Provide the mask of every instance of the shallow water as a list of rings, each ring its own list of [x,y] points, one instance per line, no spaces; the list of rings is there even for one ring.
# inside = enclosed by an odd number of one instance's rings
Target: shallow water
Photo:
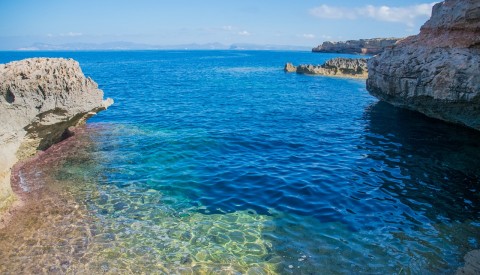
[[[36,272],[81,273],[249,273],[253,274],[300,273],[436,274],[455,272],[466,252],[480,248],[480,134],[467,129],[444,123],[379,102],[365,91],[365,81],[287,74],[282,71],[283,63],[321,63],[334,55],[298,52],[178,51],[119,52],[39,53],[46,56],[72,57],[79,61],[85,74],[92,77],[115,103],[108,111],[100,113],[73,137],[53,147],[18,173],[19,191],[27,189],[27,205],[7,229],[0,231],[0,273]],[[2,52],[0,58],[1,63],[39,54]]]

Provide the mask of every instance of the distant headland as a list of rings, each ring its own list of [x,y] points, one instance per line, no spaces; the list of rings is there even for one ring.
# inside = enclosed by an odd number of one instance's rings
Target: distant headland
[[[318,75],[329,76],[333,76],[355,78],[362,78],[366,79],[368,76],[367,64],[367,60],[362,58],[357,59],[351,58],[336,58],[328,60],[323,64],[321,65],[303,65],[295,66],[291,63],[287,63],[284,68],[284,72],[295,72],[299,74]]]
[[[367,39],[353,40],[334,42],[328,41],[324,42],[320,45],[312,49],[312,52],[325,53],[337,53],[360,54],[364,54],[373,55],[381,53],[385,48],[390,47],[394,45],[404,38],[373,38],[371,39]]]

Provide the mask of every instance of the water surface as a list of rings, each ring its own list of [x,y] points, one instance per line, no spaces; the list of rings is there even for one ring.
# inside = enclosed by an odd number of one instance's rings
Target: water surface
[[[282,69],[285,62],[319,64],[336,55],[301,52],[210,51],[146,51],[142,52],[92,52],[0,53],[1,63],[30,56],[72,57],[79,61],[85,74],[93,78],[115,103],[111,108],[95,117],[72,138],[54,147],[20,172],[23,185],[28,187],[35,202],[6,230],[0,231],[0,271],[14,274],[18,272],[107,273],[224,273],[278,274],[358,273],[379,274],[421,273],[426,274],[451,273],[461,265],[466,252],[480,248],[480,135],[470,130],[441,122],[379,102],[368,94],[363,80],[285,74]]]

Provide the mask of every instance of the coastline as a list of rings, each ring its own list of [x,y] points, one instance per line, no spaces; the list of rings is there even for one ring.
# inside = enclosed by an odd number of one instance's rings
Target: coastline
[[[12,173],[12,188],[18,198],[14,207],[10,208],[7,216],[2,222],[0,229],[0,247],[2,247],[0,262],[6,261],[6,259],[17,259],[24,255],[31,260],[25,262],[17,261],[0,264],[0,273],[8,273],[10,269],[30,273],[50,273],[54,272],[67,273],[73,263],[71,259],[80,260],[83,256],[90,241],[93,228],[93,221],[89,216],[84,205],[73,197],[68,190],[72,188],[63,181],[59,182],[54,175],[44,170],[61,166],[65,159],[71,158],[73,154],[78,154],[78,149],[85,145],[73,136],[56,144],[28,159],[17,163],[14,167]],[[83,132],[85,128],[78,127],[77,133]],[[50,265],[38,265],[37,260]]]
[[[106,109],[113,103],[112,99],[103,99],[103,93],[92,79],[85,77],[78,62],[72,59],[56,58],[29,58],[0,65],[0,116],[3,121],[9,121],[0,130],[0,153],[3,157],[0,161],[0,203],[1,207],[0,216],[3,224],[8,221],[22,202],[15,204],[16,200],[21,200],[11,187],[13,178],[12,167],[35,156],[40,152],[71,135],[74,127],[84,124],[86,120],[101,111]]]
[[[350,78],[367,79],[368,77],[367,59],[363,58],[344,58],[339,57],[330,59],[321,65],[310,65],[312,64],[295,66],[291,63],[286,63],[283,70],[287,73],[293,73],[311,75],[318,75],[330,77],[330,76],[337,77]]]
[[[195,99],[205,99],[205,93],[209,98],[217,98],[220,96],[223,107],[218,112],[210,112],[206,116],[204,110],[198,110],[201,100],[193,100],[191,95],[180,93],[185,90],[185,86],[178,87],[176,90],[165,91],[165,94],[158,93],[154,86],[158,79],[148,78],[154,81],[147,83],[145,96],[131,98],[132,89],[114,90],[110,92],[118,97],[119,102],[126,102],[125,99],[131,99],[130,104],[119,105],[126,112],[118,114],[118,108],[108,115],[92,119],[85,127],[96,127],[95,122],[114,122],[122,128],[104,128],[97,131],[101,138],[95,141],[99,144],[90,157],[77,153],[74,146],[80,135],[75,135],[48,149],[48,154],[57,152],[59,147],[65,147],[65,152],[73,155],[67,158],[66,167],[74,165],[72,170],[61,169],[59,174],[45,173],[48,181],[50,176],[66,178],[69,188],[81,188],[93,191],[89,195],[76,197],[76,200],[61,192],[64,191],[55,183],[53,188],[39,191],[46,196],[55,197],[36,204],[34,200],[26,200],[27,206],[17,212],[18,223],[14,221],[9,230],[11,235],[1,235],[12,239],[12,244],[5,239],[5,255],[12,255],[12,257],[5,256],[5,262],[24,264],[39,273],[56,269],[81,272],[72,268],[85,268],[85,262],[91,263],[92,255],[102,260],[93,261],[96,266],[90,265],[95,271],[102,272],[102,267],[113,273],[120,262],[117,259],[128,260],[122,267],[140,268],[133,260],[144,259],[140,255],[147,254],[154,260],[165,261],[173,268],[177,266],[173,262],[180,261],[182,265],[185,260],[187,267],[191,261],[204,261],[211,258],[206,253],[197,252],[203,244],[215,244],[215,225],[232,225],[232,231],[239,229],[235,223],[226,223],[239,218],[250,221],[249,225],[267,229],[267,236],[275,237],[275,227],[281,225],[284,231],[279,238],[286,238],[290,244],[280,241],[269,248],[276,249],[272,254],[284,252],[288,259],[280,258],[279,271],[298,270],[288,268],[290,264],[296,268],[295,263],[304,264],[299,271],[306,273],[324,264],[334,268],[345,261],[359,263],[365,260],[363,250],[353,252],[351,247],[335,240],[343,239],[349,242],[367,239],[370,243],[363,243],[355,248],[362,249],[365,244],[367,248],[373,241],[382,243],[385,239],[388,246],[388,238],[378,240],[376,234],[381,236],[382,231],[374,234],[358,235],[358,232],[368,232],[371,220],[365,220],[362,224],[355,224],[356,218],[370,219],[372,212],[381,219],[389,219],[388,211],[369,209],[368,200],[346,202],[355,213],[352,213],[345,210],[346,204],[336,203],[345,198],[337,195],[342,192],[334,189],[332,194],[324,193],[337,199],[326,200],[325,209],[335,221],[324,223],[321,216],[306,218],[302,215],[288,215],[287,217],[265,215],[241,209],[228,203],[254,203],[261,206],[259,209],[273,205],[263,205],[253,200],[258,197],[267,201],[278,201],[273,207],[285,207],[278,211],[288,211],[287,206],[294,210],[301,204],[288,204],[291,195],[300,194],[296,192],[298,184],[304,183],[302,190],[312,195],[302,203],[308,207],[299,208],[300,214],[309,215],[308,208],[315,207],[315,201],[322,197],[312,197],[316,195],[308,190],[312,184],[318,185],[318,190],[330,190],[335,187],[335,183],[323,186],[321,181],[311,181],[306,178],[300,182],[295,180],[298,174],[287,174],[300,166],[289,166],[285,170],[288,177],[276,178],[276,174],[265,174],[264,159],[257,158],[259,148],[266,148],[268,155],[260,155],[275,158],[275,155],[284,161],[280,165],[290,165],[290,159],[299,165],[309,165],[309,162],[302,162],[302,157],[321,156],[320,159],[312,159],[322,171],[329,171],[330,165],[339,165],[341,161],[351,161],[351,165],[337,166],[347,172],[365,165],[362,169],[353,172],[366,175],[351,185],[351,191],[374,190],[378,195],[395,201],[408,209],[415,208],[408,200],[417,201],[412,189],[415,188],[414,183],[405,179],[387,184],[375,181],[376,175],[368,174],[368,162],[380,164],[380,167],[387,170],[376,172],[385,175],[383,172],[398,172],[395,167],[381,166],[382,161],[397,160],[405,176],[420,177],[429,188],[435,186],[414,168],[419,152],[411,148],[416,148],[411,132],[419,134],[415,137],[435,140],[435,135],[418,132],[417,128],[411,129],[416,124],[408,123],[408,116],[387,118],[379,111],[373,117],[369,106],[377,101],[368,95],[360,81],[329,80],[328,78],[288,77],[277,68],[282,54],[274,56],[271,63],[247,65],[270,68],[268,70],[249,70],[255,72],[246,74],[244,71],[236,69],[228,72],[215,72],[207,67],[214,81],[205,83],[193,97]],[[429,270],[455,270],[464,252],[458,253],[456,249],[451,249],[450,242],[440,249],[446,248],[459,254],[442,257],[429,250],[429,257],[413,254],[426,263],[421,266]],[[159,209],[165,206],[162,201],[168,202],[179,198],[168,196],[172,193],[182,194],[182,196],[194,195],[191,198],[194,205],[207,205],[190,216],[191,213],[166,207],[168,213],[150,212],[150,209]],[[365,265],[364,271],[374,270],[396,256],[403,257],[404,254],[392,254],[383,253],[381,246],[373,252],[376,258],[371,266]],[[91,179],[99,175],[99,181],[90,181],[91,185],[82,185],[82,173],[88,173],[95,166],[81,164],[92,158],[96,160],[96,165],[106,165],[103,172],[87,178]],[[167,257],[166,260],[160,258],[169,252],[175,253],[175,242],[192,240],[192,246],[182,250],[182,254],[192,249],[188,257]],[[293,126],[287,130],[297,136],[290,140],[278,130],[269,131],[268,124],[262,124],[273,119],[283,118],[282,122],[276,124],[282,130],[285,125]],[[110,90],[118,79],[102,78],[103,74],[92,70],[95,76]],[[299,263],[298,259],[300,256],[292,242],[304,243],[310,247],[300,251],[309,258]],[[408,260],[402,259],[402,262],[391,263],[397,273],[400,269],[399,265],[405,266],[405,270],[415,270]],[[261,132],[243,135],[238,130],[254,126],[257,121]],[[344,142],[347,150],[335,150],[334,142],[338,141],[337,137],[353,138]],[[317,253],[315,249],[321,247],[322,251],[334,251],[336,245],[341,245],[341,254],[330,257],[327,254],[335,253]],[[438,156],[434,161],[448,158],[449,147],[441,152],[432,151],[432,157]],[[251,83],[258,81],[258,86],[253,85],[251,91],[256,94],[248,94],[241,89],[246,80]],[[232,168],[229,166],[217,167],[214,160],[226,158],[227,163],[236,163],[237,166]],[[229,92],[209,91],[209,83],[229,84],[220,88]],[[158,111],[155,123],[145,123],[147,115],[137,115],[142,112],[154,116],[152,111]],[[238,121],[225,125],[225,113],[228,119],[232,116],[252,119]],[[212,184],[211,178],[222,174],[215,173],[229,173],[228,179],[220,176],[218,186]],[[233,213],[208,213],[211,210],[227,205],[225,212],[233,209]],[[131,56],[141,67],[146,57],[153,57],[153,55]],[[243,156],[250,165],[242,169],[242,162],[232,162]],[[305,60],[308,56],[293,54],[289,60]],[[234,195],[234,200],[216,206],[216,202]],[[85,261],[76,265],[77,262],[69,262],[68,256],[78,257]],[[419,216],[426,219],[433,217],[419,213],[409,212],[416,220]],[[151,93],[159,96],[149,105],[144,103],[145,98],[152,98]],[[119,161],[110,159],[106,161],[96,153],[97,150]],[[113,72],[121,74],[118,78],[128,78],[128,73],[108,70],[107,75]],[[74,229],[67,226],[77,219],[78,231],[70,231]],[[412,247],[409,239],[400,247],[405,250]],[[237,179],[242,179],[247,172],[253,172],[247,179],[236,184]],[[200,230],[198,227],[205,223],[214,230]],[[429,209],[445,214],[441,205]],[[429,128],[430,121],[419,121],[428,129],[435,130],[435,127]],[[221,193],[221,186],[228,184],[228,193]],[[232,234],[231,237],[234,240],[242,239],[242,234]],[[174,65],[189,70],[203,66],[181,67],[181,63]],[[286,196],[275,196],[275,190],[280,189]],[[178,230],[172,224],[180,221],[183,227]],[[389,207],[389,202],[378,200],[378,204]],[[318,150],[319,145],[331,142],[331,145]],[[260,179],[258,185],[250,185],[253,179]],[[238,63],[229,64],[233,69],[243,65]],[[178,103],[185,104],[181,108],[171,109]],[[319,101],[334,101],[332,104],[319,104]],[[208,118],[207,124],[198,124],[203,118]],[[46,234],[40,232],[51,231],[54,236],[47,237]],[[439,250],[426,239],[429,248]],[[35,160],[40,161],[48,157],[47,153]],[[227,81],[240,78],[241,82],[229,83]],[[387,124],[392,124],[393,130],[381,122],[387,120]],[[204,197],[215,195],[210,203]],[[439,267],[434,264],[443,261],[450,265],[444,264]],[[409,150],[414,156],[410,158],[402,153],[408,153]],[[440,126],[440,134],[444,130],[450,133],[448,125],[445,130]],[[220,231],[230,238],[230,231]],[[232,256],[228,259],[236,261],[241,258]],[[40,270],[34,264],[43,265],[44,270]],[[347,123],[341,124],[341,118],[347,118]],[[172,127],[172,121],[183,122]],[[197,158],[203,154],[208,154],[208,158]],[[112,223],[96,223],[105,219]],[[76,182],[68,182],[69,178],[75,177]],[[84,211],[82,204],[87,204],[88,211]],[[169,241],[168,250],[164,247],[165,241]],[[32,168],[32,171],[42,172],[40,168]],[[199,243],[200,238],[209,240],[204,243]],[[383,145],[375,146],[380,138]],[[271,184],[266,190],[262,183]],[[38,223],[37,229],[31,227],[33,223]],[[446,183],[443,178],[436,178],[442,183]],[[264,55],[252,61],[263,60]],[[334,209],[326,203],[336,204]],[[197,60],[204,60],[204,53]],[[172,145],[171,150],[161,151]],[[321,86],[329,82],[333,86]],[[325,180],[329,182],[328,174],[325,174]],[[29,259],[27,263],[22,263],[22,259]],[[334,157],[339,154],[348,158]],[[119,250],[124,248],[130,255]],[[216,118],[211,115],[224,114]],[[427,202],[418,201],[428,207]],[[57,261],[55,253],[61,255]],[[413,235],[422,239],[426,236]],[[109,227],[115,230],[101,230]],[[315,134],[311,129],[319,129]],[[428,260],[434,258],[433,265]],[[245,101],[262,99],[264,101]],[[55,231],[57,226],[63,230]],[[436,166],[421,162],[423,165]],[[234,109],[228,109],[229,103]],[[211,163],[204,159],[213,159]],[[356,230],[365,226],[365,230]],[[106,138],[113,133],[113,138]],[[238,171],[238,178],[233,174]],[[25,181],[29,184],[36,181]],[[118,55],[116,61],[123,56]],[[231,60],[239,60],[234,56]],[[259,74],[266,78],[258,78]],[[299,105],[291,105],[293,101]],[[321,230],[327,237],[325,240]],[[330,114],[334,112],[335,119]],[[258,251],[264,251],[263,246]],[[299,232],[289,235],[290,232]]]

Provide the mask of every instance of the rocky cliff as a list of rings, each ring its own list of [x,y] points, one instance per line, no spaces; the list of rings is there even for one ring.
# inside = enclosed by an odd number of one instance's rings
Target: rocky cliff
[[[422,27],[419,35],[414,36],[404,39],[391,48],[387,48],[383,53],[370,59],[368,63],[369,76],[367,80],[367,88],[370,93],[378,98],[394,105],[418,111],[435,118],[455,123],[462,124],[480,131],[480,0],[447,0],[437,4],[433,8],[432,16]]]
[[[11,169],[16,162],[32,156],[39,150],[44,150],[54,143],[64,139],[69,133],[68,127],[80,125],[87,119],[98,112],[105,109],[113,103],[112,99],[103,100],[103,93],[94,81],[84,76],[78,63],[72,59],[48,58],[32,58],[0,65],[0,119],[1,123],[0,132],[0,213],[15,199],[10,185]]]
[[[312,52],[329,53],[341,53],[362,54],[366,54],[373,55],[381,53],[385,48],[392,46],[400,40],[400,38],[375,38],[371,39],[349,40],[348,41],[334,42],[327,41],[320,45],[312,49]]]
[[[340,58],[335,58],[327,61],[324,64],[315,66],[316,65],[303,65],[295,66],[291,63],[287,63],[284,68],[284,72],[295,72],[301,74],[319,75],[332,76],[347,77],[360,78],[367,78],[368,74],[367,67],[367,59]]]

